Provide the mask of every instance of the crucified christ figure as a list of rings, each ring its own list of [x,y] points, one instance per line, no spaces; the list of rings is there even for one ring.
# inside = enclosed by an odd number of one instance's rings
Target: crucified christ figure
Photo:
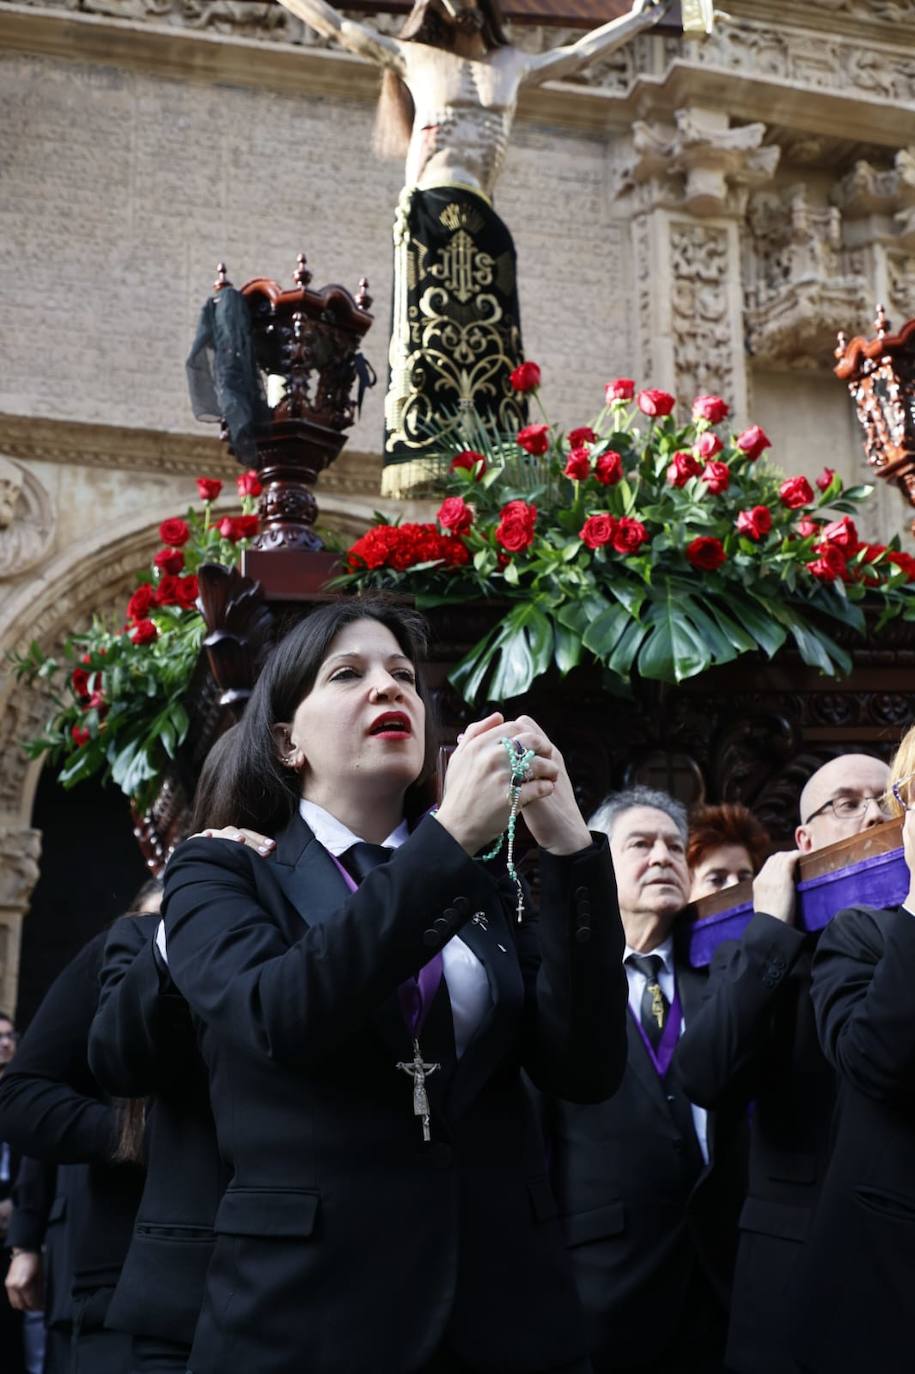
[[[492,206],[493,191],[502,166],[521,88],[568,76],[654,26],[671,8],[672,0],[635,0],[630,11],[566,45],[540,54],[524,53],[508,41],[496,0],[417,0],[397,37],[381,34],[369,25],[347,19],[324,0],[281,0],[285,7],[322,34],[379,65],[384,73],[376,122],[376,149],[384,156],[406,155],[405,183],[395,217],[394,305],[389,355],[390,377],[385,404],[384,491],[404,494],[428,476],[427,461],[449,416],[470,407],[505,431],[517,428],[526,418],[523,399],[513,393],[508,376],[522,358],[514,244],[509,231]],[[713,22],[713,0],[690,0],[708,32]]]

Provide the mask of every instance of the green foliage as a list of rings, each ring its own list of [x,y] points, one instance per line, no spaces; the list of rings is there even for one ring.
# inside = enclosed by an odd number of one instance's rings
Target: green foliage
[[[472,648],[451,678],[470,703],[519,695],[553,665],[563,674],[590,655],[624,691],[631,673],[675,684],[750,651],[773,657],[790,641],[807,664],[832,677],[850,671],[850,657],[829,632],[830,623],[863,634],[865,605],[878,609],[877,629],[897,615],[915,619],[915,560],[895,548],[860,542],[852,518],[873,494],[870,486],[843,487],[842,479],[828,470],[796,500],[782,473],[761,454],[770,444],[756,427],[739,435],[723,433],[727,408],[714,397],[714,424],[698,410],[683,424],[672,413],[647,421],[637,400],[608,403],[590,425],[594,438],[564,435],[546,421],[546,452],[530,453],[524,435],[502,433],[472,412],[447,416],[439,434],[440,530],[450,537],[451,555],[421,560],[411,552],[411,540],[436,526],[402,526],[402,541],[382,519],[349,549],[349,570],[337,582],[345,590],[379,587],[414,595],[420,608],[496,598],[510,606],[499,624]],[[511,503],[523,503],[523,517],[513,518]]]

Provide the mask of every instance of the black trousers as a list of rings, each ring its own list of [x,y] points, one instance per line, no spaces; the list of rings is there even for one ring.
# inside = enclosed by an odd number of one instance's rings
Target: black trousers
[[[190,1356],[190,1346],[144,1337],[134,1336],[132,1340],[132,1355],[129,1374],[185,1374]]]

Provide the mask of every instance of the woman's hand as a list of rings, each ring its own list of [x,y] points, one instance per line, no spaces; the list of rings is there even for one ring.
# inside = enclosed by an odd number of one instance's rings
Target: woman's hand
[[[531,717],[522,715],[517,718],[518,737],[528,748],[528,739],[538,739],[537,752],[542,762],[550,764],[555,771],[553,786],[549,793],[526,802],[522,791],[523,816],[528,829],[539,847],[557,855],[576,853],[589,847],[593,841],[576,799],[561,753]]]
[[[532,761],[528,780],[521,787],[520,805],[524,807],[549,796],[559,775],[558,766],[545,754],[551,747],[538,728],[528,729],[521,722],[530,718],[506,722],[501,714],[497,712],[470,725],[461,737],[449,762],[443,800],[435,817],[469,854],[473,855],[493,841],[506,827],[509,813],[511,772],[505,748],[501,741],[505,737],[516,739],[525,747],[534,749],[538,756]]]
[[[262,855],[268,855],[275,847],[275,840],[250,829],[227,826],[220,829],[208,828],[187,838],[220,838],[246,845]]]

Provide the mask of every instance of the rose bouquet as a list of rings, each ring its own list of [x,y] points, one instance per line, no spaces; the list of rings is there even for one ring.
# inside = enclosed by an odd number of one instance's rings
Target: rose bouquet
[[[592,422],[562,434],[546,417],[513,435],[496,434],[472,415],[457,419],[441,440],[441,502],[435,524],[377,524],[351,546],[339,585],[351,589],[384,587],[414,595],[420,607],[493,599],[515,603],[455,669],[451,679],[468,701],[516,697],[553,664],[564,674],[588,654],[619,679],[640,676],[675,683],[760,648],[771,658],[790,637],[806,662],[833,676],[850,670],[850,656],[828,633],[829,621],[864,632],[863,602],[879,607],[878,629],[893,616],[915,617],[915,559],[894,547],[861,542],[852,518],[872,492],[866,485],[845,489],[839,475],[826,467],[812,488],[806,477],[781,474],[765,457],[771,441],[757,424],[737,434],[727,431],[728,405],[720,396],[698,396],[686,421],[677,420],[674,396],[621,377],[606,385],[604,407]],[[540,369],[530,361],[513,373],[513,384],[539,401]]]
[[[156,793],[161,776],[188,734],[189,722],[184,700],[199,654],[206,624],[197,606],[197,572],[202,563],[238,564],[241,550],[259,530],[254,500],[262,489],[256,472],[250,470],[236,479],[243,511],[219,517],[211,509],[223,486],[218,479],[198,478],[201,509],[189,509],[185,518],[168,518],[159,527],[161,546],[126,603],[123,624],[109,625],[95,617],[90,629],[66,642],[64,664],[44,655],[37,644],[13,662],[18,677],[46,679],[53,684],[54,711],[43,733],[23,745],[32,758],[46,755],[63,766],[58,779],[67,788],[97,773],[112,780],[142,810]]]

